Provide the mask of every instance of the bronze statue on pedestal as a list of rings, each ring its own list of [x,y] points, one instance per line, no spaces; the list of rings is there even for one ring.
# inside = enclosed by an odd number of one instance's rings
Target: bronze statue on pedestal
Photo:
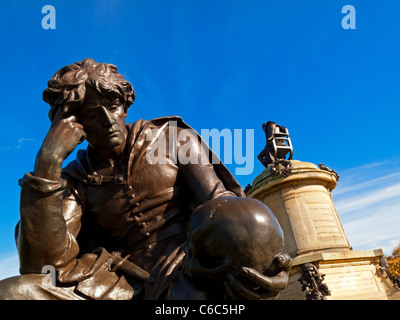
[[[246,198],[242,189],[223,164],[212,164],[209,149],[203,144],[199,135],[178,117],[157,118],[149,121],[139,120],[132,124],[125,123],[128,110],[135,98],[134,88],[118,72],[114,65],[96,62],[91,58],[61,68],[51,79],[42,97],[50,106],[51,126],[37,155],[33,172],[26,173],[20,181],[21,191],[21,217],[16,228],[16,239],[20,260],[20,276],[6,279],[0,282],[0,299],[275,299],[286,286],[291,265],[291,258],[283,253],[283,233],[270,210],[259,201]],[[217,249],[221,244],[220,234],[235,241],[225,243],[227,253],[236,248],[248,253],[248,259],[241,260],[229,254],[229,264]],[[169,144],[165,154],[158,154],[158,162],[149,164],[147,151],[153,148],[160,136],[166,137]],[[44,266],[53,266],[57,273],[55,286],[44,285],[42,270]],[[87,150],[79,150],[76,159],[64,167],[64,161],[84,138],[89,142]],[[182,142],[173,138],[172,133],[187,130],[190,138],[183,149]],[[186,154],[189,145],[191,159],[203,159],[186,163],[178,160]],[[247,236],[243,239],[241,227],[245,227]],[[266,247],[261,250],[259,241],[264,241]],[[257,232],[257,242],[250,236]],[[200,230],[208,230],[195,238]],[[208,255],[199,255],[199,251]]]

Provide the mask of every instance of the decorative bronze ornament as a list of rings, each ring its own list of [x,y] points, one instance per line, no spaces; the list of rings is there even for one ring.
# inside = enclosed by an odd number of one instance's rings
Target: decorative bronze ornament
[[[320,163],[319,166],[320,169],[323,170],[333,173],[336,177],[336,180],[339,181],[339,175],[335,170],[331,169],[324,165],[325,164]]]
[[[326,284],[323,283],[325,275],[319,272],[318,268],[314,264],[310,263],[307,263],[301,266],[301,276],[298,280],[302,285],[302,291],[306,291],[306,300],[323,300],[325,296],[329,296],[331,294]]]

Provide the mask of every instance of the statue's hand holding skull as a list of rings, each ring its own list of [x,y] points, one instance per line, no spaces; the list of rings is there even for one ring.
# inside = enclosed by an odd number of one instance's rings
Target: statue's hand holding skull
[[[224,298],[231,299],[275,299],[287,285],[289,272],[291,268],[291,258],[286,254],[282,254],[284,241],[282,229],[270,209],[261,202],[250,198],[227,198],[212,199],[200,206],[193,212],[190,222],[191,231],[188,246],[188,255],[186,271],[194,281],[206,282],[223,285],[224,289]]]

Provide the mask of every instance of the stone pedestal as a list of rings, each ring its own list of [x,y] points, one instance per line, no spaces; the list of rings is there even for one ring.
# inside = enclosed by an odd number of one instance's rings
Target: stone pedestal
[[[379,258],[384,255],[381,249],[363,251],[331,252],[325,252],[303,255],[293,258],[293,267],[291,271],[288,286],[281,294],[279,300],[306,300],[306,292],[302,290],[302,286],[299,281],[302,266],[306,263],[312,263],[317,267],[320,273],[324,275],[323,283],[328,287],[330,294],[324,297],[325,300],[396,300],[400,299],[400,291],[395,288],[385,272],[379,265]]]
[[[348,241],[333,202],[331,192],[337,185],[336,175],[332,172],[320,169],[312,163],[291,160],[293,167],[292,172],[285,177],[272,175],[270,168],[265,169],[253,182],[253,186],[246,195],[264,202],[273,211],[283,230],[285,238],[284,252],[292,256],[293,262],[288,288],[282,292],[280,299],[290,299],[301,300],[306,299],[306,292],[302,290],[302,286],[299,281],[302,266],[309,262],[315,265],[320,273],[325,275],[323,282],[329,289],[331,295],[326,295],[323,299],[392,299],[399,298],[398,291],[387,278],[379,265],[379,259],[384,255],[381,249],[366,251],[353,251]]]

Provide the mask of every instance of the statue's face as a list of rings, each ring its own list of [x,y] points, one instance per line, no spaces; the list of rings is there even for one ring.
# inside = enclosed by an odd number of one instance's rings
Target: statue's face
[[[112,149],[125,143],[125,139],[126,113],[123,104],[117,99],[113,99],[101,95],[91,88],[88,88],[86,92],[85,100],[78,115],[78,121],[84,126],[84,130],[86,134],[86,139],[94,149],[98,148],[103,149]]]

